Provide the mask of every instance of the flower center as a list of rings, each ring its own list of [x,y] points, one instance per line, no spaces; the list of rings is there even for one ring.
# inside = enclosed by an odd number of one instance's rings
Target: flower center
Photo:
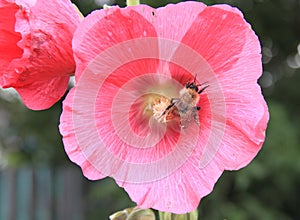
[[[148,116],[149,118],[151,117],[153,118],[157,121],[161,123],[167,122],[164,119],[163,115],[165,111],[171,103],[170,99],[164,96],[155,94],[151,94],[146,97],[145,102],[144,114]]]
[[[167,82],[165,83],[159,84],[148,89],[146,94],[142,97],[142,103],[143,115],[147,117],[148,119],[152,118],[153,119],[159,123],[165,123],[174,120],[178,116],[180,115],[173,111],[168,111],[168,115],[166,110],[169,110],[171,106],[171,99],[179,96],[180,85],[174,85],[173,83]]]
[[[178,112],[176,108],[172,108],[171,99],[163,95],[153,94],[149,94],[144,98],[143,114],[149,118],[154,118],[157,122],[162,123],[166,123],[172,121],[179,121],[180,117]]]
[[[153,109],[153,115],[152,117],[158,121],[158,122],[163,123],[167,122],[166,118],[164,116],[168,107],[171,105],[171,101],[165,97],[161,96],[154,101],[152,111]]]

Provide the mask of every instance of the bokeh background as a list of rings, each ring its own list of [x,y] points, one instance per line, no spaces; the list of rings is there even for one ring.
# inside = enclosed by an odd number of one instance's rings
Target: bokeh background
[[[282,220],[291,220],[300,219],[300,57],[300,0],[244,0],[210,1],[202,1],[208,5],[220,3],[227,3],[240,9],[259,37],[262,45],[264,72],[259,81],[268,104],[271,117],[267,131],[267,136],[264,146],[252,163],[244,169],[233,172],[225,172],[218,181],[213,192],[202,200],[199,206],[199,219],[206,220],[224,219],[233,220],[254,220],[258,219],[269,220],[277,219]],[[90,181],[84,178],[79,168],[68,159],[64,151],[58,128],[61,106],[61,101],[48,110],[35,112],[25,108],[15,93],[9,90],[0,90],[0,220],[47,220],[58,219],[83,220],[106,219],[114,212],[134,205],[124,190],[117,187],[114,181],[108,178],[100,181]],[[95,9],[100,9],[104,3],[125,6],[125,1],[81,0],[73,0],[85,16]],[[155,7],[163,6],[169,3],[176,3],[180,1],[160,0],[145,0],[140,2]]]

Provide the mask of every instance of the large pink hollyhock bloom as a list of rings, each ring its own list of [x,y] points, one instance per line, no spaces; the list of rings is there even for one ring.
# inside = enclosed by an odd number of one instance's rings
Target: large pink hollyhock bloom
[[[198,206],[200,199],[211,192],[214,185],[224,170],[236,170],[246,166],[256,155],[264,142],[269,113],[257,81],[262,73],[262,67],[259,41],[249,24],[244,20],[240,11],[227,5],[208,6],[197,2],[185,2],[156,9],[143,5],[124,8],[113,7],[109,9],[95,11],[86,17],[74,34],[73,47],[77,66],[75,74],[76,86],[70,91],[64,103],[60,127],[66,151],[71,160],[79,165],[87,178],[94,180],[110,176],[127,191],[132,200],[142,208],[151,208],[176,213],[185,213],[193,210]],[[199,119],[198,126],[193,116],[188,110],[176,115],[176,104],[165,121],[163,113],[169,104],[184,94],[181,90],[188,81],[193,81],[195,77],[199,87],[209,86],[200,94],[200,99],[197,105],[202,108],[197,112]],[[189,120],[188,126],[181,127],[183,117]],[[196,109],[195,104],[188,109]]]
[[[0,86],[4,88],[13,87],[18,91],[26,106],[32,109],[37,110],[49,108],[62,97],[67,88],[70,75],[75,72],[75,63],[73,57],[71,42],[75,30],[83,18],[70,0],[0,0],[0,63],[1,67],[0,74]]]

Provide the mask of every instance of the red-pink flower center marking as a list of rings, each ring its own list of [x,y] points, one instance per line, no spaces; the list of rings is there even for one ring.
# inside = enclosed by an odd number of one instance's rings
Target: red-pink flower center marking
[[[184,86],[172,77],[172,73],[168,71],[142,74],[123,83],[119,88],[112,85],[113,89],[118,89],[111,101],[107,104],[107,112],[97,112],[97,107],[105,105],[101,101],[101,91],[105,82],[117,69],[134,61],[142,59],[156,59],[164,65],[169,64],[176,64],[191,74],[191,79],[196,73],[198,79],[209,83],[209,87],[206,92],[210,105],[211,117],[210,121],[211,130],[206,146],[200,146],[203,150],[201,159],[199,163],[199,168],[205,167],[211,160],[219,148],[225,128],[225,103],[221,88],[214,73],[203,57],[191,48],[178,42],[166,39],[150,38],[141,38],[119,43],[107,49],[97,56],[89,65],[78,81],[73,104],[74,112],[78,111],[82,114],[73,114],[74,127],[78,144],[85,156],[93,166],[105,175],[112,176],[119,181],[135,183],[149,182],[161,179],[171,174],[184,163],[198,144],[198,139],[201,135],[201,120],[200,128],[193,122],[189,127],[179,130],[175,145],[168,149],[167,153],[159,157],[155,157],[150,161],[145,161],[126,155],[126,149],[144,151],[146,155],[148,150],[154,150],[161,142],[167,136],[177,133],[170,130],[166,124],[161,123],[149,116],[145,123],[146,129],[140,134],[132,129],[132,113],[141,112],[148,109],[140,109],[138,102],[149,99],[150,96],[169,97],[167,86],[179,90]],[[114,145],[105,138],[107,132],[101,125],[101,120],[106,120],[109,113],[111,122],[105,122],[111,125],[110,135],[122,152],[116,155]],[[80,109],[83,105],[87,108],[83,113]],[[113,57],[116,59],[107,61],[107,57]],[[81,117],[85,119],[86,123],[82,124]],[[170,48],[175,48],[171,52]]]

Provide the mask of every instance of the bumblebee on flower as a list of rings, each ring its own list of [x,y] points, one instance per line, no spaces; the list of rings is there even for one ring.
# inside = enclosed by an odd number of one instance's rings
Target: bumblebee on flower
[[[153,117],[160,122],[168,122],[173,120],[180,121],[181,127],[186,128],[191,122],[192,118],[198,126],[200,126],[199,121],[198,112],[201,108],[197,105],[200,99],[200,95],[208,86],[208,85],[202,88],[198,87],[202,85],[196,83],[196,75],[193,82],[188,81],[183,89],[180,90],[179,94],[179,98],[171,98],[171,100],[166,102],[164,97],[162,97],[155,102],[153,109]],[[162,103],[168,103],[166,107],[161,108]],[[157,105],[159,106],[157,109]]]

